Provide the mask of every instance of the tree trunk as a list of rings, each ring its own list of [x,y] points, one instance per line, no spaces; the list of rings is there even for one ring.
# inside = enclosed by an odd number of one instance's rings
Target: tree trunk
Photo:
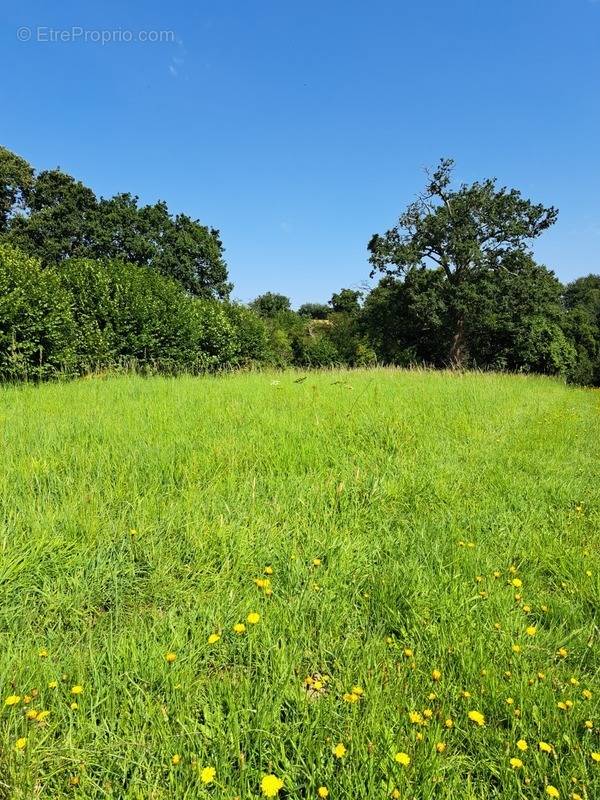
[[[467,353],[466,350],[466,344],[464,332],[464,318],[461,314],[456,322],[455,332],[452,340],[449,357],[451,368],[456,369],[462,369],[465,365]]]

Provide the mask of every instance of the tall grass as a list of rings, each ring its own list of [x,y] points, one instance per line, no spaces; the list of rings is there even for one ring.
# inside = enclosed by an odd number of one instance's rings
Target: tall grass
[[[540,798],[553,786],[563,797],[600,798],[600,767],[591,754],[600,751],[598,605],[600,592],[599,395],[545,379],[376,370],[345,372],[230,375],[217,378],[114,378],[0,389],[2,445],[0,586],[0,679],[5,696],[20,699],[0,708],[0,798],[249,798],[261,796],[262,776],[272,773],[283,781],[280,798],[317,798],[320,786],[333,798]],[[470,710],[484,714],[485,726],[469,719]],[[257,625],[246,621],[250,611],[261,614]],[[348,751],[340,759],[332,752],[339,743]],[[411,758],[407,766],[394,759],[398,752]]]

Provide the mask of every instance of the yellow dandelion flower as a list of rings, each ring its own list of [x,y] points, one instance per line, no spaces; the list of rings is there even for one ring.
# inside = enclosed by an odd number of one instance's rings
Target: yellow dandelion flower
[[[208,636],[208,644],[211,645],[216,643],[220,641],[221,636],[217,633],[213,633]]]
[[[539,745],[539,750],[542,752],[548,753],[552,753],[553,749],[552,745],[547,743],[543,741],[540,741],[538,747]]]
[[[79,785],[80,783],[80,777],[76,775],[72,776],[70,776],[69,781],[70,785],[75,787]]]
[[[15,745],[16,750],[22,750],[26,748],[27,742],[28,741],[26,737],[22,737],[22,738],[17,739]]]
[[[72,709],[73,711],[78,709],[78,703],[74,701],[70,704],[71,711]]]
[[[333,748],[333,753],[336,758],[340,759],[346,756],[347,750],[343,743],[339,743]]]
[[[501,576],[501,572],[497,570],[496,569],[493,573],[493,577],[496,579],[500,578]]]
[[[567,709],[567,705],[562,701],[560,701],[557,703],[557,707],[562,710],[566,710]]]
[[[451,729],[454,725],[453,719],[449,718],[447,719],[446,719],[444,724],[446,728]]]
[[[430,692],[427,699],[431,701],[436,699],[437,697],[436,693],[434,692]]]
[[[526,628],[526,634],[529,636],[535,636],[537,632],[537,630],[536,626],[530,626]]]
[[[410,764],[411,760],[409,754],[402,752],[397,752],[394,758],[396,762],[406,767]]]
[[[549,784],[546,788],[546,794],[550,797],[555,798],[559,798],[560,794],[558,790],[553,786]]]
[[[392,792],[391,794],[392,800],[400,800],[401,796],[400,792],[396,787]]]
[[[81,695],[83,692],[83,686],[79,685],[76,685],[71,688],[71,693],[74,695]]]
[[[592,697],[593,696],[591,691],[587,689],[584,689],[581,694],[582,694],[582,697],[587,700],[590,700]]]
[[[519,578],[513,578],[511,581],[512,586],[515,588],[521,588],[522,586],[522,580]]]
[[[273,798],[277,796],[284,785],[284,782],[276,776],[272,774],[263,775],[260,786],[262,792],[265,797]]]
[[[403,651],[404,656],[407,658],[412,658],[413,656],[413,650],[410,648],[405,648]]]
[[[326,786],[320,786],[317,791],[318,797],[321,798],[326,798],[329,796],[329,792]]]
[[[273,573],[273,567],[269,565],[264,567],[264,573],[268,575],[272,575]]]
[[[55,680],[48,682],[48,688],[51,689],[56,689],[58,685],[58,682]]]
[[[539,672],[538,671],[537,676],[538,680],[542,681],[545,680],[545,673]]]
[[[529,614],[531,611],[531,606],[530,606],[526,604],[522,608],[522,610],[525,614]]]
[[[574,686],[578,686],[579,684],[579,680],[575,677],[574,676],[570,678],[569,683]]]
[[[423,733],[421,732],[417,732],[415,735],[416,740],[420,742],[423,741],[424,737]]]
[[[591,730],[593,727],[593,721],[591,720],[586,720],[584,723],[584,727],[589,730]]]
[[[423,717],[426,719],[430,719],[433,717],[433,713],[432,709],[428,708],[425,708],[423,712]]]
[[[252,625],[253,625],[257,624],[260,620],[260,614],[257,612],[250,612],[247,617],[247,622]]]
[[[600,763],[600,752],[592,752],[591,755],[592,760],[597,763]]]
[[[568,654],[568,650],[566,648],[562,647],[558,649],[557,654],[559,656],[562,658],[566,658]]]
[[[511,697],[507,697],[505,703],[506,701],[506,704],[510,705],[514,704],[514,699]]]
[[[236,623],[233,627],[233,631],[237,634],[242,634],[246,631],[246,627],[245,624],[241,623]]]
[[[50,715],[51,712],[48,710],[42,710],[37,713],[36,721],[39,723],[43,723]]]
[[[5,700],[5,705],[8,706],[12,706],[17,704],[21,701],[21,697],[18,695],[9,695]]]
[[[517,741],[516,745],[519,750],[523,752],[527,751],[528,747],[528,744],[526,740],[522,739],[521,739]]]
[[[38,711],[34,709],[31,709],[26,712],[26,718],[29,720],[34,720],[38,715]]]
[[[173,765],[178,765],[181,761],[181,755],[179,754],[174,754],[171,760]]]
[[[518,644],[513,644],[512,647],[512,652],[516,654],[517,654],[521,653],[522,649],[520,645]]]
[[[343,696],[344,701],[350,703],[355,703],[359,701],[360,697],[354,693],[353,692],[351,693],[345,693]]]
[[[48,652],[46,648],[43,648],[39,650],[38,655],[40,658],[44,658],[48,657]]]
[[[409,718],[411,723],[416,724],[422,724],[423,722],[423,718],[421,714],[417,712],[413,711],[409,713]]]
[[[215,781],[216,773],[216,769],[213,767],[205,767],[201,770],[200,777],[203,784],[207,785]]]
[[[361,696],[364,694],[364,690],[362,687],[358,686],[353,686],[352,689],[352,693]]]
[[[439,753],[443,753],[446,749],[446,744],[443,742],[438,742],[436,745],[436,751]]]
[[[441,676],[441,671],[438,669],[434,669],[432,672],[432,679],[437,682],[441,680],[442,674]]]
[[[314,558],[312,563],[313,565],[313,566],[317,567],[322,565],[322,560],[319,558]]]
[[[519,769],[523,767],[523,761],[516,757],[512,757],[514,758],[511,758],[509,763],[513,769]]]
[[[465,690],[461,690],[460,694],[462,698],[467,699],[468,699],[471,697],[471,693],[469,691]]]
[[[172,652],[167,652],[164,657],[167,662],[167,663],[171,664],[175,662],[177,657],[176,653]]]
[[[485,726],[485,719],[484,715],[480,712],[475,710],[468,711],[468,718],[479,726]]]

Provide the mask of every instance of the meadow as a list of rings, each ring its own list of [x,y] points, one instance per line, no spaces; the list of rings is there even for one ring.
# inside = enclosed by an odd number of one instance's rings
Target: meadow
[[[600,798],[600,655],[598,617],[600,590],[600,394],[543,377],[381,370],[233,374],[220,377],[106,377],[0,388],[0,426],[2,438],[0,586],[0,798],[123,798],[133,800],[216,798],[358,799]]]

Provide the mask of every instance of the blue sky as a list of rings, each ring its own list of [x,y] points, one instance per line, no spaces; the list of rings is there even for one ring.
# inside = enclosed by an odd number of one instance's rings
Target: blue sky
[[[559,223],[536,244],[536,256],[565,280],[600,269],[600,4],[593,0],[391,0],[292,3],[285,0],[145,0],[47,3],[5,3],[0,36],[0,142],[24,156],[38,169],[59,166],[105,196],[122,191],[136,192],[145,203],[164,198],[172,211],[184,211],[221,230],[236,297],[245,301],[268,289],[287,293],[295,302],[324,301],[341,286],[358,286],[369,277],[366,244],[372,233],[387,229],[424,183],[423,168],[444,156],[455,157],[461,181],[493,176],[536,200],[560,207]],[[173,31],[171,42],[114,41],[103,45],[90,40],[103,31]],[[49,29],[70,31],[75,27],[76,41],[50,41]]]

